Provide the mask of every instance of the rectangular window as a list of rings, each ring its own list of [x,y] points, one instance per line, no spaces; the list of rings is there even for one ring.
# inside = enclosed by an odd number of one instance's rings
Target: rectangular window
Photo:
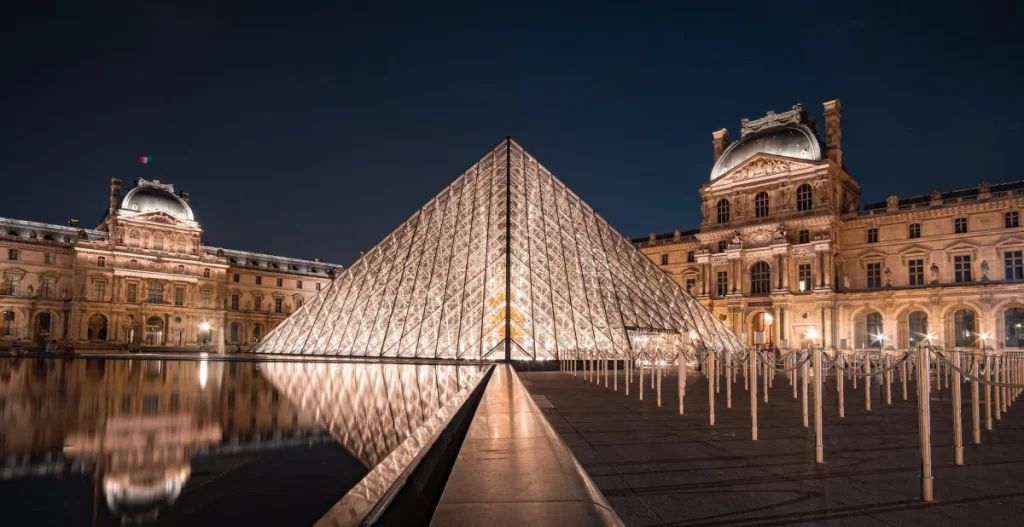
[[[276,281],[276,286],[279,287],[283,287],[283,279],[281,278],[277,278]]]
[[[158,411],[159,403],[159,397],[156,395],[148,394],[143,396],[142,405],[142,411],[143,415],[156,415]]]
[[[3,311],[2,328],[2,335],[7,336],[13,335],[15,327],[15,313],[12,311]]]
[[[916,286],[925,285],[924,278],[924,259],[915,259],[913,260],[909,260],[908,265],[909,285]]]
[[[262,283],[262,278],[261,276],[257,276],[256,275],[255,280],[256,285],[261,285]]]
[[[1018,250],[1016,251],[1007,251],[1004,253],[1005,261],[1005,271],[1004,280],[1020,280],[1024,279],[1024,261],[1022,261],[1022,254],[1024,251]]]
[[[41,281],[39,294],[43,298],[53,298],[55,289],[55,283],[56,279],[52,277],[44,277]]]
[[[954,232],[958,234],[964,233],[968,232],[967,218],[956,218],[954,221]]]
[[[154,281],[149,283],[148,292],[148,302],[158,304],[163,303],[163,284]]]
[[[239,302],[240,298],[238,294],[233,294],[231,295],[230,306],[231,310],[233,310],[237,311],[239,308]]]
[[[661,265],[668,265],[669,261],[669,255],[667,254],[662,254],[661,257]]]
[[[878,228],[872,228],[867,230],[867,243],[878,243]]]
[[[137,303],[137,296],[138,284],[130,281],[127,285],[126,296],[126,301],[130,303]]]
[[[686,262],[689,263],[694,263],[695,261],[695,252],[693,251],[688,251],[687,253]]]
[[[686,291],[692,295],[696,284],[696,279],[694,278],[687,278],[685,281],[685,287]]]
[[[19,277],[15,276],[6,276],[4,279],[4,294],[14,296],[18,294]]]
[[[56,263],[56,261],[55,254],[51,253],[44,253],[44,263],[50,265],[52,265]]]
[[[718,271],[717,274],[716,292],[718,297],[723,298],[728,294],[728,271]]]
[[[103,280],[95,280],[94,283],[94,291],[93,300],[99,301],[103,301],[105,298],[105,288],[106,282]]]
[[[870,289],[876,289],[881,288],[881,263],[867,263],[867,287]]]
[[[316,283],[316,291],[320,291],[321,289],[321,283]]]
[[[1004,217],[1005,221],[1005,228],[1014,228],[1019,227],[1019,213],[1015,211],[1006,212]]]
[[[232,281],[237,284],[240,280],[240,276],[238,273],[234,273],[232,277]]]
[[[275,299],[275,313],[282,313],[283,311],[283,299],[279,297]]]
[[[262,295],[255,295],[254,298],[254,309],[257,311],[262,311],[262,301],[263,299]]]
[[[209,308],[211,299],[211,291],[207,289],[201,290],[201,308]]]
[[[174,305],[179,306],[183,306],[184,304],[185,291],[184,287],[176,287],[174,293]]]
[[[105,263],[106,261],[105,257],[101,257],[103,256],[97,258],[97,266],[100,267],[105,267]]]
[[[301,308],[304,303],[304,299],[300,297],[298,298],[296,298],[296,309]]]
[[[954,256],[954,262],[955,282],[960,283],[972,282],[971,269],[971,255],[961,255],[959,256]]]
[[[9,256],[9,260],[13,260],[15,261],[19,259],[19,249],[15,249],[11,248],[13,249],[9,249],[8,254]]]
[[[302,289],[303,287],[303,283],[301,280],[297,280],[296,283],[296,288],[298,289]]]
[[[810,234],[808,230],[802,230],[798,232],[798,244],[805,244],[810,242]]]
[[[911,239],[917,239],[921,237],[921,227],[919,223],[914,223],[909,225],[908,230],[908,237]]]
[[[800,292],[808,292],[813,288],[812,273],[812,266],[810,263],[798,264],[798,287]]]

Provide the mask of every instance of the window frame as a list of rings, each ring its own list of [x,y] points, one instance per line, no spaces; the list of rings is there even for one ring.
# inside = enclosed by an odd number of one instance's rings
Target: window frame
[[[1004,213],[1004,228],[1016,228],[1020,226],[1019,219],[1019,213],[1016,211],[1008,211]]]
[[[753,264],[750,268],[750,296],[764,296],[771,294],[771,267],[767,262],[759,261]]]
[[[770,195],[765,191],[761,191],[755,195],[754,202],[755,218],[764,218],[770,216]]]
[[[725,198],[721,198],[716,205],[716,224],[722,224],[729,223],[731,219],[731,208],[729,200]]]
[[[954,234],[964,234],[969,232],[968,223],[968,217],[959,217],[954,219]]]
[[[797,212],[803,212],[813,210],[813,187],[807,183],[803,183],[797,187],[795,194],[796,198],[796,208]]]
[[[882,272],[881,268],[882,264],[881,262],[867,262],[866,267],[867,289],[882,289]]]
[[[908,225],[908,239],[917,239],[921,238],[921,223],[912,223]]]
[[[924,275],[924,259],[911,259],[907,261],[908,275],[908,284],[911,286],[921,286],[926,285]]]
[[[728,271],[722,270],[718,270],[716,276],[716,293],[718,298],[723,298],[727,296],[729,292],[729,286]]]
[[[969,283],[973,282],[972,265],[972,255],[968,254],[961,254],[957,255],[953,255],[954,271],[954,283]]]
[[[1009,281],[1015,281],[1024,280],[1024,252],[1020,249],[1003,251],[1004,261],[1004,280]]]

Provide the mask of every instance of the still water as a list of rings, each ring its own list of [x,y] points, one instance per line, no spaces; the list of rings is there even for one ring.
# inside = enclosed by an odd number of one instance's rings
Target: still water
[[[186,360],[0,359],[0,512],[1,525],[114,525],[137,524],[180,525],[306,525],[314,523],[441,407],[476,382],[484,368],[474,365],[308,362],[261,362]]]

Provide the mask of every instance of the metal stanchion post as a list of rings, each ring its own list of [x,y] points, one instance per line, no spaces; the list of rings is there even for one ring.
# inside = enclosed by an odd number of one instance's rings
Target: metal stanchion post
[[[806,360],[801,364],[802,388],[802,398],[803,424],[804,428],[809,428],[809,406],[808,395],[809,373],[809,367]]]
[[[748,350],[749,373],[746,377],[751,378],[750,389],[751,421],[752,440],[756,441],[758,438],[757,410],[756,381],[756,360],[754,356],[754,350]]]
[[[889,355],[887,354],[883,363],[883,367],[885,368],[886,395],[886,405],[891,405],[891,382],[892,378],[891,373]]]
[[[792,354],[792,359],[790,367],[791,369],[791,380],[797,381],[791,383],[792,389],[793,400],[798,400],[798,394],[799,374],[797,368],[798,361],[799,357],[795,354]]]
[[[711,367],[707,370],[710,375],[708,375],[709,401],[709,422],[710,426],[714,426],[715,418],[714,398],[715,394],[715,385],[717,378],[715,354],[709,349],[707,352],[709,366]]]
[[[732,352],[728,352],[726,356],[726,368],[727,372],[726,381],[727,409],[731,409],[732,395],[732,388],[734,373],[733,374]]]
[[[616,353],[613,357],[613,363],[612,361],[613,369],[613,376],[612,374],[613,382],[613,391],[617,391],[617,368],[618,358]]]
[[[871,391],[872,385],[870,352],[865,353],[864,368],[865,377],[864,381],[865,391],[865,405],[867,411],[871,411]]]
[[[815,431],[815,463],[823,463],[823,443],[822,388],[822,358],[821,354],[824,353],[824,348],[818,350],[812,349],[812,353],[814,353],[814,407]]]
[[[637,358],[639,359],[637,362],[639,366],[639,379],[638,377],[639,400],[643,401],[644,387],[644,368],[643,359],[642,355]]]
[[[998,386],[993,386],[994,398],[994,416],[996,421],[1001,421],[1001,393],[1002,389]],[[1002,366],[1001,357],[997,355],[993,357],[993,373],[992,380],[998,384],[1000,380]]]
[[[954,377],[952,389],[953,403],[953,423],[954,445],[955,465],[963,465],[962,413],[961,383],[961,379],[959,371],[952,371]],[[958,351],[954,351],[954,365],[957,369],[961,367],[960,354]]]
[[[908,391],[907,387],[908,379],[908,375],[907,360],[909,359],[904,358],[901,365],[901,379],[903,400],[906,401],[908,400]]]
[[[686,380],[686,362],[682,348],[680,348],[678,356],[678,374],[679,376],[677,386],[679,402],[679,415],[684,415],[684,388]]]
[[[990,384],[988,384],[991,380],[991,363],[990,358],[986,353],[984,357],[985,363],[985,414],[986,431],[987,430],[991,431],[993,427],[992,414],[992,388]]]
[[[835,368],[838,396],[838,411],[840,419],[845,417],[844,388],[844,375],[841,366],[845,367],[844,355],[838,352],[836,352]]]
[[[766,404],[768,403],[768,393],[770,385],[770,376],[774,368],[774,361],[772,361],[773,366],[769,369],[768,364],[769,360],[765,360],[764,372],[763,381],[763,399]],[[768,359],[767,355],[771,353],[770,349],[766,354],[765,358]]]
[[[929,365],[930,345],[921,347],[918,356],[918,401],[919,437],[921,460],[921,496],[924,501],[933,501],[933,485],[931,459],[930,420],[930,378]]]
[[[977,380],[980,374],[979,365],[979,359],[976,354],[972,354],[971,381],[972,417],[972,437],[974,445],[981,444],[979,397],[979,384]]]

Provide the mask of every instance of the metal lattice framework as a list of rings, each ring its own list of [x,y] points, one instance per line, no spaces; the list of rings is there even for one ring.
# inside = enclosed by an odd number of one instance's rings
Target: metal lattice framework
[[[411,358],[545,360],[571,353],[592,353],[608,357],[621,357],[630,347],[626,327],[637,326],[676,331],[696,331],[706,346],[724,351],[743,348],[737,337],[513,140],[508,138],[492,150],[274,330],[252,351],[262,353]]]

